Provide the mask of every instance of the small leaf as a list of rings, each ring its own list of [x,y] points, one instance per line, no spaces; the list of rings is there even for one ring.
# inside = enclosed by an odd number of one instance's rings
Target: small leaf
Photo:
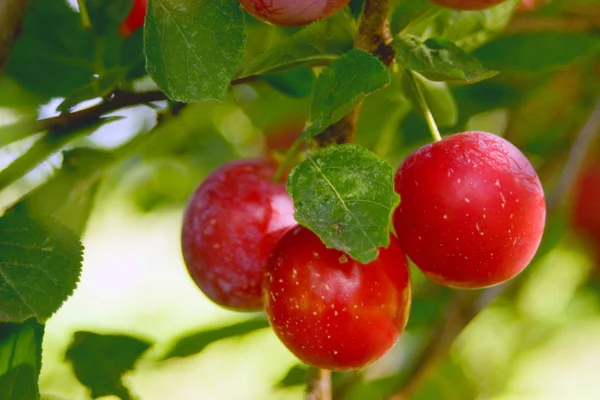
[[[344,12],[340,12],[327,19],[309,25],[287,39],[269,49],[255,58],[245,70],[243,76],[262,74],[272,71],[278,71],[294,67],[300,64],[315,64],[332,61],[353,48],[354,27],[350,17]]]
[[[353,258],[363,263],[373,261],[377,256],[379,248],[388,246],[392,214],[399,201],[399,197],[394,191],[392,167],[361,146],[345,144],[328,147],[308,156],[307,159],[294,168],[290,174],[287,183],[287,189],[294,201],[296,220],[317,234],[327,246],[346,252]]]
[[[396,36],[392,44],[397,57],[397,61],[406,68],[417,72],[432,81],[438,81],[474,83],[496,76],[499,72],[489,70],[483,67],[477,59],[465,52],[449,40],[438,38],[433,38],[422,41],[418,38],[413,36]]]
[[[39,399],[39,394],[37,386],[37,378],[33,368],[30,365],[24,364],[16,367],[8,371],[7,373],[0,375],[0,399],[13,400],[34,400]]]
[[[399,5],[394,9],[390,24],[390,28],[394,34],[399,33],[410,27],[411,24],[422,21],[427,18],[435,15],[444,9],[435,4],[430,0],[413,0],[409,1],[401,1]]]
[[[335,123],[345,116],[369,94],[384,87],[391,82],[391,75],[389,71],[377,58],[362,50],[355,49],[350,51],[327,67],[323,69],[315,84],[315,90],[311,110],[311,123],[302,136],[307,137],[312,137],[322,132],[329,126]]]
[[[307,367],[304,365],[293,365],[288,371],[284,377],[278,382],[276,386],[282,388],[286,388],[288,387],[304,385],[306,383]]]
[[[0,399],[17,399],[30,400],[39,398],[39,394],[37,380],[41,367],[42,343],[44,326],[31,319],[22,323],[0,323]]]
[[[87,9],[91,20],[93,30],[100,36],[107,36],[118,31],[118,28],[126,18],[133,8],[133,1],[129,0],[112,0],[107,2],[106,0],[85,0]]]
[[[147,70],[150,75],[170,99],[182,102],[194,102],[210,99],[224,99],[231,81],[239,69],[244,51],[245,37],[244,15],[236,0],[149,0],[144,35]]]
[[[67,297],[71,295],[78,281],[81,270],[82,254],[83,247],[77,236],[61,224],[49,217],[32,217],[20,210],[15,210],[4,215],[0,220],[0,322],[20,322],[34,316],[39,322],[44,322],[59,308]]]
[[[90,83],[79,88],[70,93],[57,107],[57,111],[62,112],[70,111],[69,109],[84,101],[109,95],[111,93],[124,81],[127,71],[122,67],[118,67],[108,71],[104,74],[95,79]]]
[[[209,345],[217,341],[238,336],[246,335],[255,331],[269,327],[268,321],[262,317],[258,317],[227,326],[214,329],[204,330],[195,333],[189,334],[176,340],[171,349],[161,358],[164,360],[177,357],[186,357],[200,353]]]
[[[105,335],[92,332],[79,331],[74,334],[73,340],[65,354],[65,358],[71,362],[75,375],[80,382],[91,389],[91,395],[93,399],[100,397],[114,395],[123,400],[128,400],[132,399],[130,392],[123,384],[121,379],[124,373],[133,369],[135,362],[152,346],[150,342],[135,337],[124,335]]]
[[[261,79],[269,83],[272,87],[285,94],[291,97],[300,98],[306,97],[312,92],[314,84],[315,78],[314,74],[310,68],[306,66],[300,66],[302,67],[284,71],[278,74],[261,75]]]

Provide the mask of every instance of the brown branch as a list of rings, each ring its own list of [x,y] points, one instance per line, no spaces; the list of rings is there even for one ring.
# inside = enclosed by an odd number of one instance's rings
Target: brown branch
[[[19,35],[29,2],[26,0],[2,0],[0,3],[0,76],[8,59],[14,44],[15,39]]]
[[[116,92],[107,100],[97,105],[78,111],[70,113],[65,113],[58,116],[40,120],[37,121],[38,127],[37,131],[58,130],[86,125],[94,121],[103,115],[123,108],[137,105],[146,104],[155,101],[166,100],[166,96],[160,91],[151,91],[138,93],[124,92]]]
[[[445,357],[455,340],[462,331],[475,317],[478,313],[486,307],[502,292],[506,289],[508,285],[504,284],[487,289],[483,292],[467,291],[457,291],[452,302],[448,307],[445,317],[435,329],[430,339],[413,366],[403,385],[402,389],[388,399],[390,400],[409,400],[420,386],[433,372],[440,361]]]
[[[354,41],[354,47],[371,53],[377,56],[384,64],[389,65],[394,61],[394,55],[393,50],[390,45],[392,38],[387,17],[389,12],[389,5],[388,0],[366,0],[363,12],[360,21],[357,34]],[[360,112],[361,105],[360,104],[347,115],[339,121],[329,127],[315,138],[319,146],[324,147],[333,144],[351,143],[354,141],[357,123]]]
[[[355,39],[355,47],[369,52],[379,57],[384,64],[391,65],[394,59],[394,52],[390,45],[393,39],[389,27],[389,23],[387,18],[389,11],[389,5],[388,0],[366,0],[362,16],[360,22],[357,36]]]
[[[331,371],[313,367],[309,367],[307,375],[306,400],[332,400],[331,391]]]

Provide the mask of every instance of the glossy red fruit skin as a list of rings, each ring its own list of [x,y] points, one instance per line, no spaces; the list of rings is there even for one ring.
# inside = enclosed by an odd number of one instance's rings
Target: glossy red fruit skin
[[[119,32],[124,38],[129,36],[138,29],[143,26],[145,18],[148,0],[133,0],[133,7],[129,14],[119,28]]]
[[[327,17],[338,11],[350,2],[347,0],[312,0],[308,1],[304,0],[240,0],[240,3],[246,11],[255,17],[260,20],[274,25],[291,27],[298,26],[302,26]]]
[[[227,164],[212,172],[202,183],[191,196],[184,214],[181,239],[183,257],[190,275],[202,292],[214,302],[223,307],[239,311],[262,310],[261,290],[262,278],[269,256],[277,242],[288,229],[297,224],[293,217],[293,203],[283,184],[271,181],[276,168],[273,162],[262,160],[242,160]]]
[[[401,197],[401,202],[394,214],[394,226],[400,242],[408,257],[433,281],[453,288],[474,289],[496,285],[514,277],[528,265],[539,247],[545,224],[546,209],[543,190],[535,170],[523,154],[513,144],[498,136],[483,132],[466,132],[449,136],[440,141],[424,146],[408,156],[397,170],[395,178],[395,188]]]
[[[381,250],[378,259],[364,266],[338,250],[328,249],[314,233],[300,225],[285,234],[274,251],[267,268],[263,288],[263,301],[271,326],[278,337],[289,350],[305,363],[322,368],[339,371],[362,368],[377,360],[393,346],[407,323],[411,299],[411,290],[407,260],[396,239],[392,236],[390,247]]]
[[[481,10],[492,7],[501,3],[505,2],[507,0],[430,0],[430,1],[444,7],[459,11],[470,11]]]

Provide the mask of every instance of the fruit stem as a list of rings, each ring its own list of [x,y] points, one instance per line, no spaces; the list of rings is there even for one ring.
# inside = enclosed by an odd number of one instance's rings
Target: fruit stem
[[[307,387],[306,400],[332,400],[331,391],[331,371],[314,367],[309,367],[307,374]]]
[[[406,69],[407,76],[410,83],[415,93],[417,99],[418,105],[427,123],[430,132],[434,141],[441,141],[442,139],[438,128],[430,109],[429,108],[421,87],[414,74],[411,70]]]
[[[86,0],[77,0],[77,2],[82,23],[82,25],[84,29],[88,29],[92,26],[88,11],[87,9]]]
[[[291,162],[297,151],[299,147],[304,140],[304,138],[300,136],[288,150],[283,161],[281,163],[277,169],[273,177],[273,182],[280,182],[282,179],[284,171]]]

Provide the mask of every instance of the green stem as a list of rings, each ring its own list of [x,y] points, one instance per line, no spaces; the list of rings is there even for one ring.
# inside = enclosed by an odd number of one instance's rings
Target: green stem
[[[433,139],[435,141],[440,141],[442,140],[441,136],[430,109],[429,108],[423,92],[417,79],[412,71],[406,69],[407,76],[412,87],[415,93],[417,99],[418,105],[426,121]]]
[[[287,152],[285,158],[279,166],[274,175],[272,179],[276,182],[280,182],[282,178],[284,172],[287,167],[295,155],[300,145],[304,142],[304,138],[300,136],[294,143]]]
[[[88,11],[87,9],[86,0],[77,0],[78,6],[83,28],[88,30],[92,26]]]

